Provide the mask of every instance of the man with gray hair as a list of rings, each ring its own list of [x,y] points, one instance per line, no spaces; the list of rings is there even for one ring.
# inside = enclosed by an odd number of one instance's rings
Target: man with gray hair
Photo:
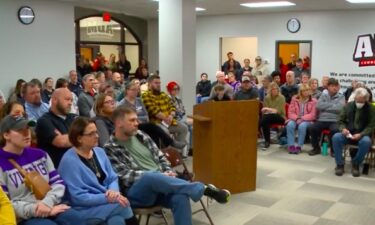
[[[93,106],[95,98],[95,94],[94,87],[95,76],[92,74],[86,74],[83,78],[82,80],[84,85],[84,90],[79,96],[77,106],[78,104],[79,114],[80,116],[89,117],[90,117],[90,112]]]
[[[335,134],[332,139],[332,144],[335,155],[336,166],[335,173],[338,176],[342,176],[344,172],[344,165],[345,161],[343,158],[343,149],[346,144],[358,145],[358,149],[356,153],[352,158],[352,169],[351,171],[354,178],[360,176],[359,166],[361,165],[372,144],[371,138],[375,128],[375,107],[369,103],[369,92],[364,88],[357,88],[354,93],[355,97],[355,101],[348,103],[341,112],[338,123],[340,132]]]
[[[295,75],[293,71],[288,71],[286,74],[286,83],[283,84],[280,88],[281,93],[285,98],[286,102],[289,104],[291,101],[292,97],[298,93],[299,89],[299,88],[295,81]]]
[[[217,81],[215,82],[213,82],[211,92],[209,98],[211,100],[215,98],[216,96],[216,94],[214,90],[214,87],[218,85],[222,85],[224,88],[224,94],[225,94],[230,98],[232,99],[234,94],[233,89],[225,80],[225,76],[224,72],[220,71],[217,71],[216,74]]]

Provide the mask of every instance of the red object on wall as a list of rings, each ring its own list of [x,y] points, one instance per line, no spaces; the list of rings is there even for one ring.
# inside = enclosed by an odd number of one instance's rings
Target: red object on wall
[[[104,12],[102,18],[103,16],[103,21],[108,22],[112,21],[111,20],[111,14],[108,12]]]

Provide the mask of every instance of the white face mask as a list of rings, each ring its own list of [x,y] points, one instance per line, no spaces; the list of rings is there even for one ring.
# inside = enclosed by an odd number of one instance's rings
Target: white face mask
[[[363,107],[365,103],[356,103],[356,107],[359,109],[363,108]]]

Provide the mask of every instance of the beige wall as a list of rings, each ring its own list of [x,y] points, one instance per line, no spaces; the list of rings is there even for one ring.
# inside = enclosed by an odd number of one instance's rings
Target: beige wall
[[[233,52],[234,56],[234,59],[240,62],[242,67],[244,65],[242,61],[246,58],[249,58],[252,66],[254,64],[254,60],[257,55],[257,48],[258,44],[257,37],[224,37],[222,38],[221,39],[221,58],[220,65],[222,65],[227,59],[227,52]]]

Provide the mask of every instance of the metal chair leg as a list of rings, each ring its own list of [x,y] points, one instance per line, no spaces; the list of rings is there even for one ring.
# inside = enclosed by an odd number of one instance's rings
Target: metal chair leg
[[[168,221],[165,214],[164,210],[161,210],[162,216],[166,225],[169,225]]]
[[[211,225],[214,225],[213,221],[209,214],[205,205],[202,199],[200,199],[200,202],[202,206],[203,210],[207,217]]]

